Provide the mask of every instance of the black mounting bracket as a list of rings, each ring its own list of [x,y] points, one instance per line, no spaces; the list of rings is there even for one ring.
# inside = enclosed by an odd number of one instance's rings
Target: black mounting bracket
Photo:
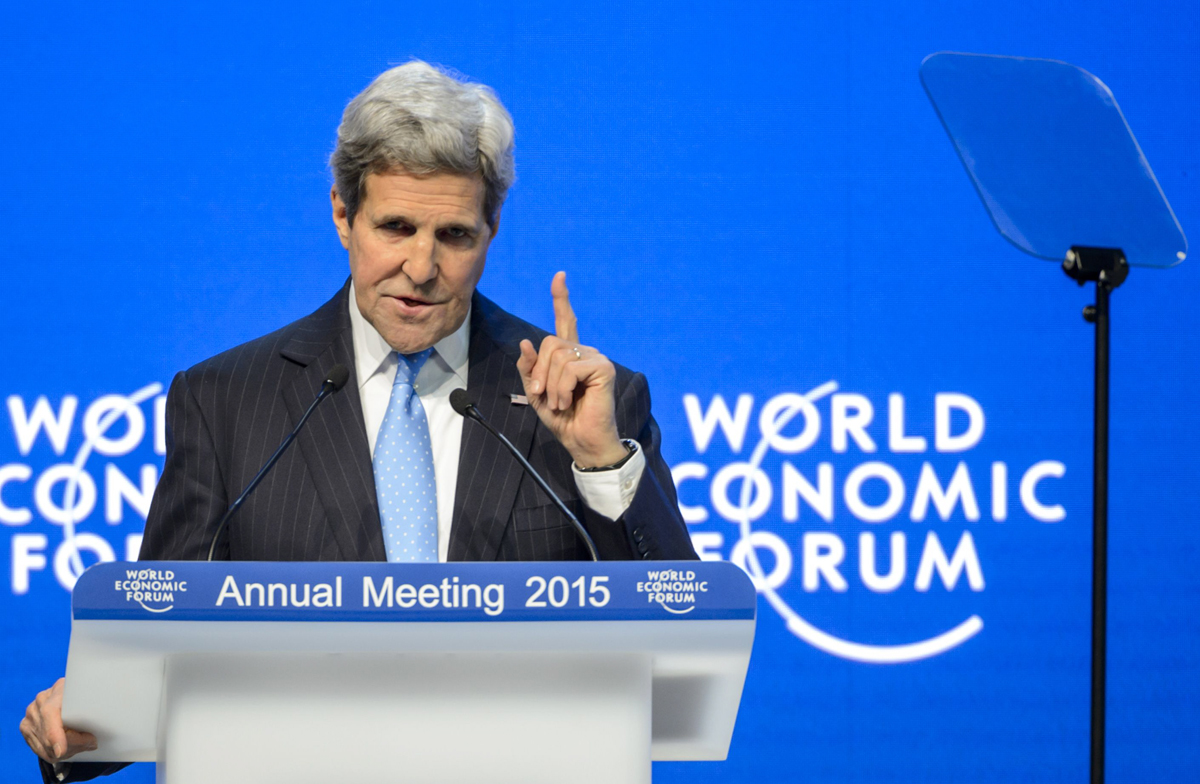
[[[1063,271],[1081,286],[1087,282],[1105,283],[1110,290],[1119,287],[1128,276],[1129,266],[1123,251],[1118,248],[1105,248],[1081,246],[1072,246],[1062,264]]]
[[[1098,290],[1097,294],[1098,302],[1102,296],[1107,304],[1107,294],[1122,284],[1128,276],[1129,266],[1122,249],[1081,246],[1071,246],[1062,264],[1063,271],[1081,286],[1088,282],[1095,282]],[[1097,319],[1097,305],[1086,305],[1082,313],[1084,320],[1089,323],[1095,323]]]

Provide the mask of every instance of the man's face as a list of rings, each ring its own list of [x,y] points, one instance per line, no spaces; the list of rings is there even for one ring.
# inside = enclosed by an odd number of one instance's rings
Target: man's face
[[[445,173],[417,176],[400,170],[367,176],[364,195],[352,226],[347,220],[346,208],[334,188],[332,195],[334,221],[343,245],[347,250],[359,310],[393,348],[403,354],[419,353],[455,331],[465,320],[472,294],[484,269],[487,250],[494,233],[483,216],[484,184],[480,177]]]

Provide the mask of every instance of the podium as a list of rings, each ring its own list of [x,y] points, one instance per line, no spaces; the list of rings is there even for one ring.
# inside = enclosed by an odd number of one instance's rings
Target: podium
[[[722,760],[727,756],[755,631],[756,593],[747,575],[728,562],[640,562],[405,563],[146,562],[97,564],[82,575],[75,588],[63,715],[65,725],[96,734],[99,748],[72,761],[158,761],[158,781],[166,784],[371,781],[376,782],[526,784],[650,783],[652,760]]]

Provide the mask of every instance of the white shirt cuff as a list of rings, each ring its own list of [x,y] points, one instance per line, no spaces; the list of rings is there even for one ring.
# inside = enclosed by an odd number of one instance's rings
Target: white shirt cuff
[[[634,453],[625,464],[618,469],[583,472],[572,462],[572,469],[577,487],[585,504],[595,512],[614,521],[620,518],[630,506],[635,495],[646,464],[645,458],[641,446],[637,445]]]

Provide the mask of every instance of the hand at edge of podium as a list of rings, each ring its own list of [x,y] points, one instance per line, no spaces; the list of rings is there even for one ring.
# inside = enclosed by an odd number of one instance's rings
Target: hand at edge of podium
[[[83,751],[96,750],[97,744],[95,735],[63,727],[61,716],[65,679],[60,677],[51,688],[41,692],[29,706],[20,724],[20,732],[31,749],[42,759],[51,764],[60,763]]]

